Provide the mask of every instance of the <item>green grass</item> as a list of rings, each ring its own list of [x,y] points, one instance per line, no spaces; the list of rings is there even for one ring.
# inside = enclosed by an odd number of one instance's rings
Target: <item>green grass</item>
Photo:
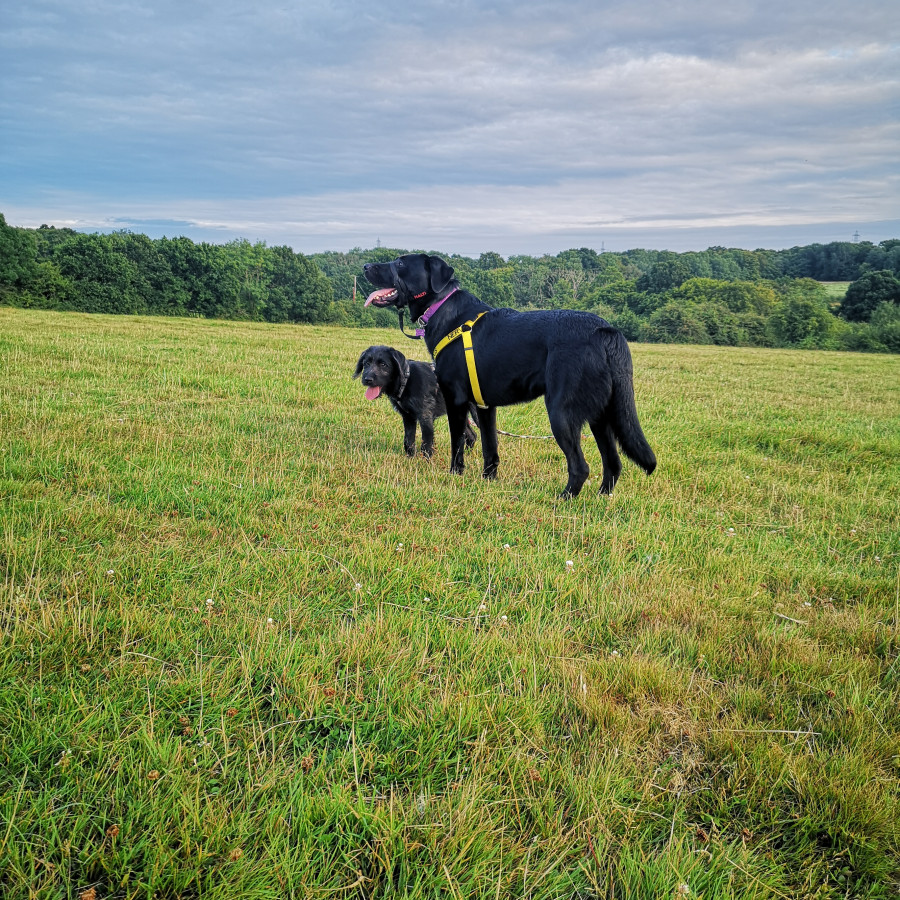
[[[829,282],[819,282],[826,291],[829,300],[833,303],[838,303],[844,299],[848,288],[852,282],[848,281],[833,281]]]
[[[449,476],[447,426],[440,421],[434,460],[403,457],[401,421],[384,401],[367,402],[350,374],[362,348],[383,341],[420,357],[424,351],[395,332],[43,313],[0,308],[0,893],[5,898],[383,898],[888,898],[900,889],[900,575],[900,380],[890,356],[634,345],[638,413],[661,465],[650,479],[628,462],[613,497],[598,498],[593,480],[575,502],[559,502],[566,466],[554,442],[501,437],[500,479],[483,483],[476,451],[463,477]],[[500,428],[522,434],[547,434],[546,413],[538,403],[499,411]],[[599,453],[591,444],[587,459],[599,476]]]

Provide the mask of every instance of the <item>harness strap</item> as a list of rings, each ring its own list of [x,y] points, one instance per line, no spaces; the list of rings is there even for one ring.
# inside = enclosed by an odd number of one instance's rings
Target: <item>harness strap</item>
[[[435,359],[444,348],[458,337],[462,337],[467,367],[472,391],[476,404],[480,408],[487,408],[482,396],[477,374],[474,355],[474,349],[471,336],[472,327],[487,311],[479,313],[473,320],[468,321],[452,331],[437,344],[433,353]]]

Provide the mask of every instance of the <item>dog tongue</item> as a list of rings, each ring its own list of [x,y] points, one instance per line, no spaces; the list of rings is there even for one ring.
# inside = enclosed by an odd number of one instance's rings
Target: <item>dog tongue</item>
[[[368,306],[375,300],[380,297],[393,293],[393,289],[387,288],[389,289],[381,289],[374,291],[370,294],[368,296],[365,302],[364,306]]]
[[[366,398],[370,400],[374,400],[380,395],[381,391],[380,387],[376,386],[371,386],[366,389],[365,394]]]

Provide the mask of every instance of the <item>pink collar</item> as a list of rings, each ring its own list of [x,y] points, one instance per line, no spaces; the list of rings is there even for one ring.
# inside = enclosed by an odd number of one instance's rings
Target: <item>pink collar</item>
[[[415,335],[420,338],[425,336],[425,328],[429,320],[445,301],[450,298],[453,294],[457,292],[458,288],[455,288],[440,300],[429,306],[419,319],[416,324],[420,326],[416,330]]]

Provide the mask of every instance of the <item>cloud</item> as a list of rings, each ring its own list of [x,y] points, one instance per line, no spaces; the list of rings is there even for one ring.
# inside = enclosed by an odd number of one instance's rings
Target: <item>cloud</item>
[[[607,228],[709,228],[751,223],[756,227],[890,220],[898,207],[898,26],[880,2],[838,3],[643,3],[437,2],[401,3],[311,0],[299,6],[219,2],[139,4],[98,0],[77,6],[53,0],[35,0],[11,10],[0,43],[5,90],[0,98],[0,209],[46,220],[50,211],[69,221],[192,222],[224,234],[269,232],[270,242],[329,234],[336,241],[375,229],[438,238],[477,232],[554,236]]]

